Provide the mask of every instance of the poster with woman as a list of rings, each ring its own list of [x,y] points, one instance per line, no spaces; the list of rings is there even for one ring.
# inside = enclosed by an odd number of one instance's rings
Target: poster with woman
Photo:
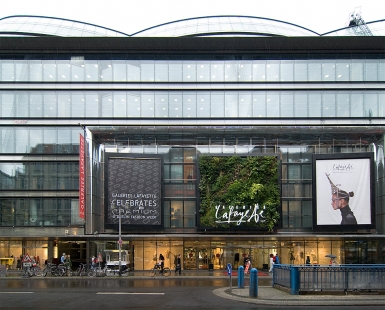
[[[356,225],[369,225],[373,224],[373,202],[371,182],[372,175],[371,171],[372,157],[367,155],[363,156],[355,154],[335,154],[331,155],[315,155],[313,170],[315,168],[315,193],[316,197],[315,202],[315,222],[316,226],[322,226],[339,225],[351,228]]]

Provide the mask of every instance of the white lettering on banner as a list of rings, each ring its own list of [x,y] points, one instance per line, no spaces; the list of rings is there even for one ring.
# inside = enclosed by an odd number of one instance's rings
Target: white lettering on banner
[[[225,223],[227,224],[232,223],[236,223],[237,226],[241,225],[242,223],[254,221],[256,223],[265,221],[264,220],[263,212],[265,208],[265,205],[262,210],[259,210],[259,206],[257,203],[254,207],[250,206],[247,210],[247,206],[244,206],[239,210],[239,206],[227,206],[229,207],[219,205],[215,206],[216,210],[215,216],[216,218],[216,223]]]

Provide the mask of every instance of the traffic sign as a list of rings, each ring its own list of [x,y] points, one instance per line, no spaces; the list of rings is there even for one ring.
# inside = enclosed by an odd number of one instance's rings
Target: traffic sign
[[[228,263],[226,268],[229,276],[231,276],[232,272],[232,265],[229,263]]]
[[[32,263],[33,261],[31,258],[28,253],[23,257],[22,261],[23,263],[27,263],[28,262]]]

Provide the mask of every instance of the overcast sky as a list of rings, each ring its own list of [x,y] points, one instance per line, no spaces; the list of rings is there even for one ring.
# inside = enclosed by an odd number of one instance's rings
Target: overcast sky
[[[39,15],[66,18],[95,24],[121,31],[130,34],[158,24],[186,18],[215,15],[242,15],[272,18],[296,24],[320,33],[324,33],[333,30],[344,27],[349,19],[349,14],[357,8],[366,22],[385,19],[385,0],[59,0],[2,0],[2,6],[0,12],[0,17],[15,15]]]

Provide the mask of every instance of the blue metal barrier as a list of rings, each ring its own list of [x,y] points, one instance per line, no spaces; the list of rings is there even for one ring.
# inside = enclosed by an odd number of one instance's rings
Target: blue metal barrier
[[[238,288],[244,288],[244,268],[243,266],[239,266],[238,269]]]
[[[340,265],[336,266],[292,265],[278,265],[274,267],[273,278],[273,286],[278,285],[290,289],[291,294],[299,294],[300,291],[361,291],[385,291],[385,265]]]

